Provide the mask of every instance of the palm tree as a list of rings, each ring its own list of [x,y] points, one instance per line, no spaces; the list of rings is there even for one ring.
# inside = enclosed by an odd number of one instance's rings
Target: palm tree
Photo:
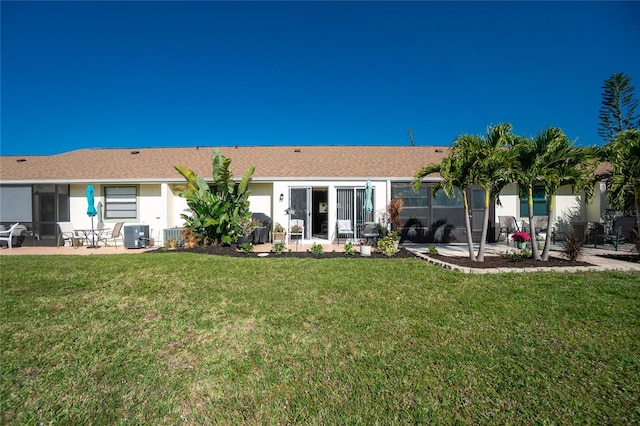
[[[484,261],[484,251],[488,228],[488,221],[490,213],[490,206],[494,200],[500,201],[498,197],[501,190],[509,183],[512,150],[508,149],[512,138],[511,131],[513,127],[509,124],[501,124],[488,128],[484,137],[474,136],[461,137],[458,141],[459,147],[468,159],[473,162],[472,172],[470,178],[471,182],[484,190],[484,202],[483,225],[477,259],[480,262]]]
[[[467,241],[469,249],[469,259],[473,261],[477,261],[472,241],[471,226],[469,215],[469,202],[466,190],[472,185],[473,164],[461,149],[456,147],[460,138],[455,143],[448,156],[443,159],[440,163],[433,163],[423,167],[414,173],[413,187],[414,191],[418,192],[421,185],[422,179],[429,175],[436,173],[440,174],[441,180],[433,187],[434,195],[441,190],[449,197],[453,197],[455,193],[455,188],[459,188],[462,194],[465,216],[465,226],[467,233]]]
[[[640,130],[627,130],[617,134],[614,139],[603,148],[603,154],[602,159],[611,163],[612,170],[599,177],[606,179],[607,197],[611,206],[619,210],[626,210],[635,209],[636,215],[640,215]],[[640,220],[636,222],[640,236]]]
[[[510,133],[512,128],[510,124],[500,124],[494,127],[489,127],[484,137],[473,135],[461,135],[454,143],[450,153],[441,163],[428,165],[417,171],[414,175],[413,188],[418,192],[422,179],[430,174],[440,173],[442,180],[434,186],[434,195],[440,190],[444,191],[447,196],[452,197],[457,187],[462,193],[465,216],[465,224],[470,260],[484,262],[485,243],[488,230],[488,219],[490,212],[490,204],[497,198],[500,191],[509,182],[510,170],[510,155],[509,144],[512,137]],[[468,194],[468,189],[475,184],[482,188],[484,192],[484,210],[480,243],[477,255],[474,250],[473,245]]]
[[[535,227],[533,205],[533,192],[534,186],[543,185],[546,199],[548,200],[548,210],[547,229],[551,229],[552,220],[555,207],[555,196],[559,187],[570,183],[574,192],[585,190],[585,200],[589,201],[593,193],[593,188],[591,178],[594,164],[588,161],[590,149],[575,148],[561,129],[551,127],[542,131],[532,139],[526,138],[516,138],[514,145],[514,153],[516,157],[513,178],[519,185],[522,193],[526,194],[528,201],[528,212],[532,241],[535,237]],[[548,261],[550,245],[550,235],[548,231],[542,255],[538,251],[537,244],[532,243],[532,254],[534,259]]]

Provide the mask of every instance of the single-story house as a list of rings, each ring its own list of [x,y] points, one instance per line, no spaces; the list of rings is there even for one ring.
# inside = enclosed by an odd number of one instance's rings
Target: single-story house
[[[426,178],[418,194],[411,189],[412,176],[421,166],[438,162],[447,155],[449,147],[437,146],[253,146],[249,147],[219,147],[221,153],[232,160],[231,169],[238,181],[250,165],[256,166],[250,189],[250,209],[265,214],[287,228],[293,218],[304,220],[304,241],[335,242],[337,219],[350,219],[357,236],[362,223],[380,221],[391,198],[404,197],[400,231],[403,241],[466,241],[461,197],[450,198],[441,193],[433,198],[432,189],[439,179],[436,175]],[[0,156],[0,221],[4,226],[20,221],[33,234],[34,244],[53,244],[56,238],[58,221],[71,221],[76,228],[91,228],[91,219],[87,216],[86,186],[93,184],[98,212],[96,225],[111,227],[118,221],[135,224],[148,224],[156,244],[163,244],[164,230],[183,226],[180,214],[187,212],[186,201],[178,195],[185,179],[173,168],[178,164],[191,169],[206,179],[211,180],[211,161],[214,147],[191,147],[116,149],[83,149],[55,155],[27,156]],[[602,188],[597,188],[594,201],[586,206],[582,194],[574,194],[568,186],[558,191],[554,221],[559,225],[571,221],[599,220],[606,205]],[[517,185],[510,185],[500,194],[501,206],[491,206],[491,241],[498,235],[498,216],[514,216],[518,221],[527,220],[527,203],[519,197]],[[478,189],[470,191],[474,239],[480,237],[483,193]],[[364,210],[365,186],[368,180],[372,184],[373,212]],[[540,193],[535,192],[535,214],[545,214],[546,201]],[[296,212],[290,215],[285,212],[289,207]]]

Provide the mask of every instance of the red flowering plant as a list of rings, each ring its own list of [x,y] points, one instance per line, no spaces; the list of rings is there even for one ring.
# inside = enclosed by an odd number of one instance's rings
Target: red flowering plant
[[[530,233],[518,231],[520,232],[516,232],[512,235],[512,239],[516,242],[525,242],[530,241],[530,235],[528,234]]]

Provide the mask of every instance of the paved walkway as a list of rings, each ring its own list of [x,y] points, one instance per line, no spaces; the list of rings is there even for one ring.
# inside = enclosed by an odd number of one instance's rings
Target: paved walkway
[[[629,253],[633,247],[629,244],[622,245],[616,253],[612,247],[595,248],[591,247],[584,247],[582,260],[595,266],[587,267],[521,268],[501,268],[497,269],[468,268],[449,264],[428,258],[425,254],[431,244],[409,244],[400,245],[431,263],[450,269],[466,273],[474,273],[533,272],[544,270],[563,272],[573,272],[593,270],[598,271],[612,270],[634,272],[640,272],[640,264],[605,258],[596,255],[602,254]],[[132,249],[125,249],[121,245],[116,248],[112,246],[108,247],[102,246],[94,250],[83,245],[77,248],[69,247],[47,247],[31,246],[17,247],[10,249],[6,247],[0,248],[0,256],[11,255],[95,255],[118,254],[139,254],[156,248]],[[466,244],[436,244],[439,253],[448,256],[455,256],[468,257],[468,249]],[[516,249],[512,246],[508,246],[503,242],[486,245],[485,255],[499,255]],[[325,252],[335,251],[340,252],[344,250],[344,244],[322,244]],[[288,247],[291,251],[306,251],[311,249],[311,244],[293,244]],[[259,244],[253,249],[257,252],[267,252],[271,250],[271,244]],[[552,255],[560,257],[561,246],[552,246]]]

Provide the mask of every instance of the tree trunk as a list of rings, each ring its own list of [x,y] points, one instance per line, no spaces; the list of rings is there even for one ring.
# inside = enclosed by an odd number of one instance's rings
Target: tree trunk
[[[464,205],[465,219],[465,226],[467,234],[467,240],[469,252],[469,259],[472,261],[477,261],[474,248],[472,239],[471,226],[469,214],[469,207],[466,192],[462,191]]]
[[[549,204],[547,224],[547,230],[544,247],[542,255],[542,261],[549,261],[550,243],[550,238],[551,232],[550,234],[553,213],[555,209],[554,203],[555,205],[554,195],[550,195],[549,200]]]
[[[483,224],[477,259],[478,262],[484,262],[484,257],[485,243],[488,230],[488,222],[490,210],[490,201],[491,203],[490,191],[485,190],[484,215],[483,220]]]
[[[541,260],[540,255],[538,252],[537,245],[535,239],[535,225],[533,219],[533,185],[529,185],[528,190],[528,199],[529,215],[528,213],[529,221],[529,231],[532,250],[532,256],[534,260]]]

